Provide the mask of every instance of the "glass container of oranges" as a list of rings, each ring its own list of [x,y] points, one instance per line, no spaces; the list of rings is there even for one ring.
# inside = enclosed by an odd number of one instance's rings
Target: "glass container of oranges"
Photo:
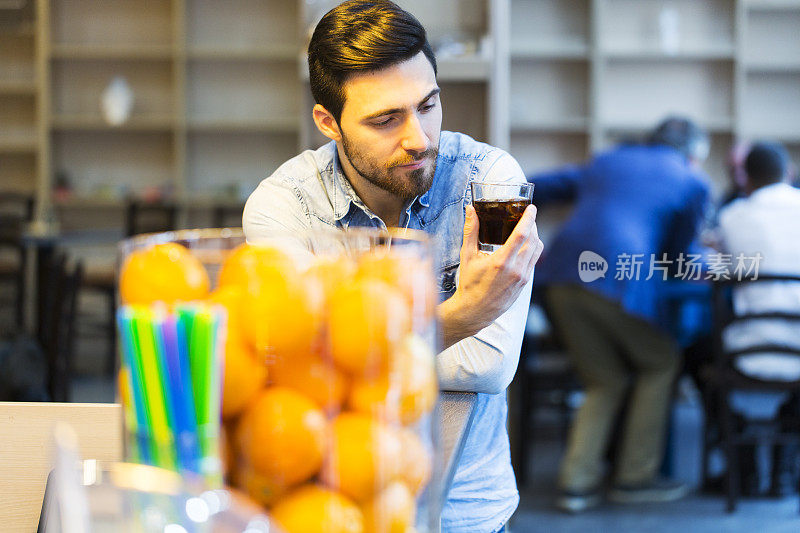
[[[215,463],[230,483],[264,506],[286,533],[333,532],[423,532],[435,530],[438,496],[428,489],[433,469],[433,412],[439,393],[434,363],[436,331],[433,245],[424,233],[402,230],[358,229],[301,235],[278,235],[248,244],[237,230],[199,230],[138,237],[124,244],[120,276],[121,328],[125,310],[147,305],[155,315],[176,313],[180,340],[180,318],[191,311],[199,318],[210,317],[209,347],[186,348],[190,371],[196,354],[216,349],[219,355],[202,368],[221,369],[221,376],[194,382],[192,405],[199,405],[196,396],[217,386],[222,395],[215,405],[213,393],[196,410],[200,461],[181,463],[181,457],[198,458],[182,448],[193,439],[180,432],[180,423],[155,441],[173,446],[178,470],[213,478]],[[124,354],[119,386],[123,403],[130,392],[136,359]],[[152,432],[126,430],[127,443],[152,440]],[[217,405],[219,410],[217,426],[198,414]],[[129,399],[135,409],[126,409],[126,427],[136,426],[136,398]],[[182,382],[171,378],[168,356],[163,386]],[[173,399],[181,394],[174,392],[163,395]]]

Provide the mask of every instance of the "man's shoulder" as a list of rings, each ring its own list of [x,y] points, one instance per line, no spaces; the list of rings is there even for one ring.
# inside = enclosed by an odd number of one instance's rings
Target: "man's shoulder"
[[[517,173],[524,180],[524,175],[515,159],[509,153],[502,149],[474,139],[468,135],[456,132],[443,131],[440,139],[439,150],[440,163],[444,163],[464,176],[466,181],[485,179],[488,175],[497,173],[507,175],[508,180]],[[466,165],[468,168],[461,168],[460,164]],[[499,175],[491,179],[500,179]]]
[[[724,230],[733,227],[737,227],[752,215],[753,210],[752,207],[752,198],[748,197],[744,197],[735,199],[725,206],[720,209],[718,217],[720,228]]]
[[[458,132],[442,131],[439,146],[439,157],[445,160],[457,160],[484,161],[490,159],[492,160],[507,154],[504,150],[483,142],[478,141],[466,134]]]
[[[334,165],[335,143],[330,142],[315,150],[306,150],[288,160],[282,164],[269,176],[262,180],[261,185],[268,186],[289,187],[293,185],[298,186],[311,179],[316,180],[318,174],[326,171]]]

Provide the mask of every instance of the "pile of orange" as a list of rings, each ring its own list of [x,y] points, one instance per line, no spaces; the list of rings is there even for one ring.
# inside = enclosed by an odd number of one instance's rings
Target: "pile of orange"
[[[389,253],[370,252],[356,259],[346,257],[320,258],[302,272],[287,255],[275,248],[243,244],[226,256],[218,277],[216,291],[209,293],[209,281],[201,264],[179,245],[160,245],[129,258],[121,280],[123,301],[141,303],[161,299],[168,301],[204,298],[227,309],[227,329],[222,410],[228,480],[268,508],[275,519],[288,533],[408,532],[415,523],[416,499],[431,477],[432,455],[422,429],[435,404],[438,389],[430,345],[418,335],[420,320],[431,320],[433,294],[415,271],[419,267]]]

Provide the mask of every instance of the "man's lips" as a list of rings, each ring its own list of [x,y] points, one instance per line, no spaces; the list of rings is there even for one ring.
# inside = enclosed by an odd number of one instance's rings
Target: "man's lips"
[[[406,165],[401,165],[397,168],[401,168],[405,170],[414,170],[423,167],[427,161],[427,158],[425,158]]]

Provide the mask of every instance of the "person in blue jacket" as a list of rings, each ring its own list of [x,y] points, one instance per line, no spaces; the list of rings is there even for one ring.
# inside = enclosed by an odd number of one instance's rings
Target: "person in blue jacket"
[[[673,383],[681,365],[678,346],[660,324],[659,289],[666,277],[694,267],[689,249],[703,219],[709,195],[707,180],[698,168],[709,152],[707,134],[687,118],[671,117],[661,122],[641,144],[624,144],[595,156],[585,164],[527,176],[535,185],[534,202],[538,205],[561,201],[575,204],[571,215],[549,245],[537,269],[537,281],[543,289],[547,311],[587,392],[574,420],[559,475],[558,508],[574,513],[600,503],[605,479],[604,459],[616,420],[627,397],[628,403],[608,498],[621,503],[676,500],[687,493],[687,486],[658,476],[665,441],[666,423]]]

